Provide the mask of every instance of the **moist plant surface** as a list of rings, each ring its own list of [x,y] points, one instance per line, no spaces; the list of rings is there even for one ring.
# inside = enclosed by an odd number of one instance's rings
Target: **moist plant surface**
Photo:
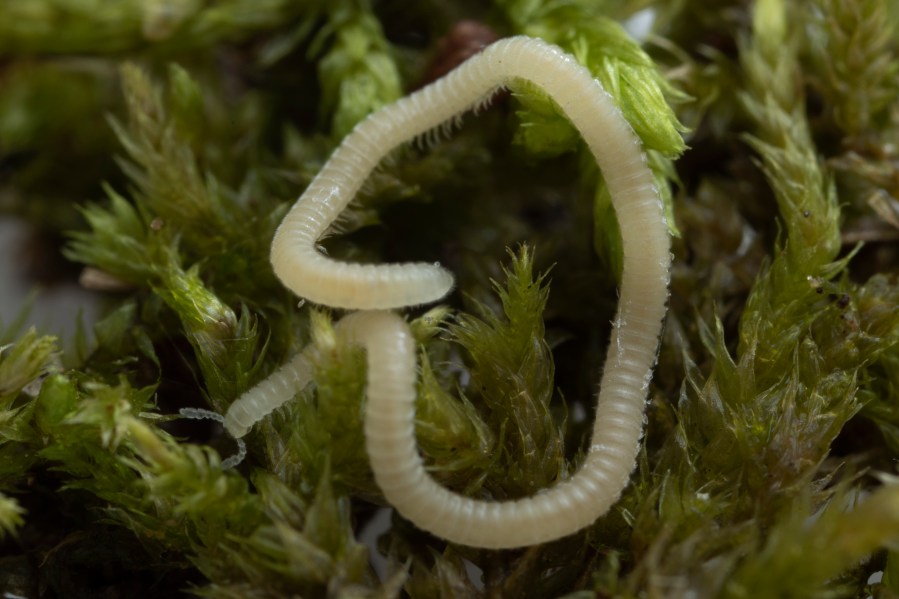
[[[68,278],[95,292],[103,317],[67,338],[24,326],[28,308],[5,310],[0,321],[0,591],[22,597],[570,597],[899,597],[899,192],[899,6],[891,0],[510,0],[410,3],[393,0],[224,0],[218,3],[129,0],[8,0],[0,6],[0,214],[27,222],[43,260],[23,248],[3,257],[44,282]],[[435,79],[493,39],[519,34],[539,37],[573,54],[608,89],[643,144],[674,235],[671,293],[637,467],[620,500],[591,527],[559,541],[516,550],[494,551],[454,545],[419,530],[389,509],[370,471],[363,430],[366,355],[333,330],[343,312],[301,302],[273,274],[268,254],[276,226],[342,138],[366,115]],[[588,450],[594,398],[615,312],[622,267],[621,233],[604,181],[575,129],[546,94],[526,82],[517,82],[450,131],[399,148],[381,163],[321,247],[330,256],[351,262],[439,261],[456,275],[456,289],[439,304],[406,310],[419,351],[416,433],[427,470],[444,486],[473,498],[503,500],[529,496],[572,475]],[[238,447],[217,423],[182,418],[182,407],[224,412],[234,400],[309,345],[314,382],[249,431],[246,459],[235,469],[221,467]]]

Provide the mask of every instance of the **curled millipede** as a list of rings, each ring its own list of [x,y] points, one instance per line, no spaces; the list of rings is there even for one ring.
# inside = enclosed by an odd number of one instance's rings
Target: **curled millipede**
[[[638,139],[611,97],[583,66],[562,50],[538,39],[517,36],[496,42],[436,82],[367,117],[344,140],[285,218],[274,237],[271,254],[274,270],[283,283],[301,297],[327,306],[359,310],[340,321],[339,332],[367,349],[368,370],[365,427],[366,445],[375,477],[386,498],[404,516],[423,529],[456,543],[487,548],[519,547],[560,538],[591,524],[618,499],[634,467],[643,425],[645,403],[666,307],[670,266],[670,242],[662,204]],[[622,232],[623,266],[618,308],[602,375],[591,444],[580,469],[569,479],[531,497],[501,503],[472,499],[443,488],[426,473],[416,446],[414,426],[416,363],[415,345],[405,320],[385,310],[437,301],[453,287],[452,275],[438,265],[420,263],[375,265],[346,264],[326,257],[315,246],[383,157],[400,144],[423,135],[465,112],[514,79],[528,79],[549,94],[581,134],[605,178]],[[233,404],[226,417],[234,434],[242,433],[277,405],[291,398],[306,378],[283,373],[281,369],[259,394],[252,390]]]

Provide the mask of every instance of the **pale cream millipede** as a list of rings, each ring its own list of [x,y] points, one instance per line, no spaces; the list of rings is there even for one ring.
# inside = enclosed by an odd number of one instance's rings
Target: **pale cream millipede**
[[[366,445],[375,477],[385,497],[399,512],[421,529],[458,544],[495,549],[520,547],[562,538],[591,524],[616,502],[634,469],[644,422],[644,410],[667,302],[670,262],[670,240],[660,197],[639,140],[608,93],[586,68],[559,48],[535,38],[514,37],[495,42],[438,81],[370,115],[347,136],[285,218],[275,236],[270,257],[278,278],[299,296],[325,306],[357,310],[338,323],[338,333],[366,348],[368,365],[365,418]],[[581,134],[602,172],[620,224],[623,246],[623,268],[618,309],[604,366],[590,447],[578,471],[569,479],[527,498],[497,502],[464,497],[441,486],[426,472],[415,440],[416,348],[407,323],[389,310],[440,300],[453,286],[451,273],[435,264],[360,265],[338,262],[320,253],[316,245],[382,158],[399,145],[459,117],[516,78],[531,81],[548,93]],[[263,416],[293,397],[310,379],[308,359],[304,353],[232,404],[225,419],[227,430],[239,437]]]

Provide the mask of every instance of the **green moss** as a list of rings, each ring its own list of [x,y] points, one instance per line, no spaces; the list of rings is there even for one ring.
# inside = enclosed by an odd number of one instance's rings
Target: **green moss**
[[[0,580],[21,595],[95,596],[102,591],[69,573],[102,566],[111,577],[103,593],[167,595],[186,590],[213,597],[400,597],[891,596],[899,591],[896,457],[899,453],[899,264],[896,256],[897,13],[890,0],[616,1],[499,0],[493,4],[383,1],[169,3],[32,0],[7,2],[0,9],[0,208],[54,233],[70,230],[64,256],[107,277],[108,310],[71,353],[53,338],[8,322],[0,333]],[[481,19],[500,34],[537,34],[573,53],[610,91],[644,143],[675,233],[670,309],[648,407],[646,436],[632,483],[609,514],[571,538],[519,551],[494,552],[454,546],[422,533],[394,513],[389,530],[371,547],[358,540],[369,519],[385,502],[371,476],[362,433],[365,356],[334,334],[335,314],[298,304],[272,274],[267,253],[276,225],[343,135],[368,113],[427,80],[430,62],[442,60],[439,39],[461,18]],[[441,307],[408,313],[420,356],[416,431],[427,468],[444,485],[472,497],[503,499],[530,495],[576,469],[592,423],[591,407],[615,308],[621,237],[602,180],[571,126],[543,93],[517,81],[510,94],[435,148],[401,148],[376,171],[325,247],[331,255],[358,261],[441,260],[457,274],[458,288]],[[313,346],[314,382],[250,431],[247,460],[236,470],[221,470],[222,459],[236,450],[220,427],[176,417],[181,406],[220,411],[307,344]],[[656,10],[651,39],[632,41],[620,22],[647,6]],[[382,579],[369,562],[375,552],[388,563]],[[105,552],[83,543],[102,538]]]

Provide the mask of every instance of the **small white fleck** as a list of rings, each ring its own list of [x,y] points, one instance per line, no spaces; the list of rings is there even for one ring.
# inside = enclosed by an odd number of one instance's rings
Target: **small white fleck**
[[[645,41],[648,37],[652,30],[656,16],[656,11],[651,8],[646,8],[635,13],[623,23],[624,27],[632,37],[641,42]]]

